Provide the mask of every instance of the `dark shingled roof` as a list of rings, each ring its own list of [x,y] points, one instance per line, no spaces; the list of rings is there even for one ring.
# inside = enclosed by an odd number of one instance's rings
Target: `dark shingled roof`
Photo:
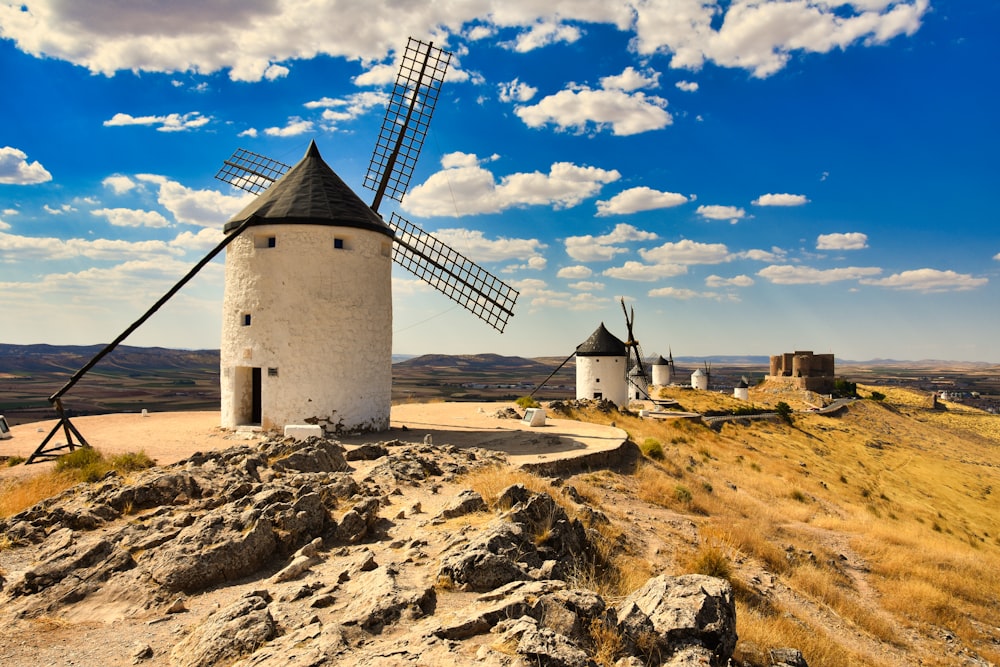
[[[250,218],[251,225],[300,224],[351,227],[377,231],[392,237],[394,233],[375,212],[357,196],[323,160],[313,140],[302,159],[249,205],[227,222],[223,230],[228,233]]]
[[[612,356],[627,357],[627,352],[625,343],[613,335],[607,330],[602,322],[598,329],[586,340],[577,347],[576,352],[576,356]]]
[[[669,365],[669,362],[660,355],[657,358],[652,364],[658,366]]]

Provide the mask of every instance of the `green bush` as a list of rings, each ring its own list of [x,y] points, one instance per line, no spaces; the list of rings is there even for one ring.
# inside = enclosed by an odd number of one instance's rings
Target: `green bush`
[[[728,558],[722,550],[713,546],[709,546],[701,549],[696,556],[692,559],[690,568],[695,573],[718,578],[729,580],[732,574],[732,569],[731,564]]]
[[[515,400],[516,405],[523,409],[533,408],[537,408],[541,407],[540,403],[530,396],[522,396]]]
[[[784,401],[780,401],[775,406],[775,410],[780,418],[787,424],[792,424],[792,409],[789,404],[785,403]]]
[[[16,455],[7,457],[6,462],[6,466],[11,467],[20,464],[26,461],[25,457]]]
[[[142,450],[136,452],[129,452],[118,455],[112,458],[110,462],[111,467],[117,471],[122,473],[132,471],[143,470],[156,466],[156,461],[152,459]]]
[[[682,485],[677,485],[674,490],[674,498],[679,502],[689,506],[693,500],[693,495],[689,489]]]
[[[640,448],[643,454],[648,458],[661,461],[666,458],[662,445],[659,440],[650,437],[645,439]]]
[[[874,401],[882,401],[886,398],[885,394],[878,391],[871,391],[869,398]]]
[[[144,451],[123,453],[115,456],[109,460],[97,450],[90,447],[81,447],[57,458],[55,470],[69,475],[81,482],[91,483],[100,480],[112,470],[122,473],[149,468],[157,464]]]

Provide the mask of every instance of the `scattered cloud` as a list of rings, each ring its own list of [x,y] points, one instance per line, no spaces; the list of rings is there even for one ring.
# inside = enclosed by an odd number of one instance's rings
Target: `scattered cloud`
[[[497,183],[493,174],[481,166],[482,161],[472,154],[454,153],[445,156],[442,161],[443,170],[431,175],[425,182],[413,187],[403,203],[404,211],[423,217],[443,216],[450,217],[499,212],[513,207],[534,206],[551,206],[556,209],[570,208],[597,194],[603,185],[618,180],[621,174],[616,170],[607,170],[564,162],[552,163],[548,173],[535,172],[509,174]]]
[[[768,193],[760,196],[751,202],[754,206],[766,206],[789,207],[800,206],[809,203],[809,199],[804,195],[783,193],[781,194],[772,194]]]
[[[677,242],[667,242],[658,247],[650,249],[643,249],[639,251],[640,256],[648,262],[659,264],[676,264],[685,265],[716,264],[729,261],[731,257],[726,245],[721,243],[707,244],[685,239]]]
[[[658,191],[644,186],[626,189],[615,195],[611,199],[597,202],[597,216],[625,215],[637,212],[675,207],[689,201],[687,196],[676,193]]]
[[[267,128],[263,131],[267,136],[286,137],[298,136],[312,131],[314,127],[314,123],[308,120],[304,120],[298,117],[290,117],[285,127],[273,127]]]
[[[567,237],[564,242],[567,254],[578,261],[609,261],[617,255],[629,251],[625,248],[619,247],[615,244],[639,241],[655,240],[659,237],[654,232],[647,232],[625,223],[620,223],[608,234],[598,236],[590,235]]]
[[[62,239],[51,237],[29,237],[13,235],[0,232],[0,245],[6,250],[0,261],[7,263],[83,258],[105,261],[109,260],[118,261],[136,258],[164,259],[167,255],[181,255],[185,251],[158,240],[134,242],[112,239]]]
[[[258,129],[251,127],[242,131],[236,136],[241,137],[247,137],[256,138],[258,135]]]
[[[899,290],[917,291],[925,293],[934,293],[956,291],[968,291],[988,284],[988,278],[976,278],[968,274],[960,274],[951,270],[944,271],[927,268],[908,270],[879,279],[863,279],[859,281],[863,284],[884,287]]]
[[[383,109],[389,101],[389,94],[382,91],[364,91],[341,98],[334,98],[324,97],[318,100],[310,101],[303,105],[308,109],[323,109],[322,116],[323,120],[334,124],[353,120],[373,108]]]
[[[517,102],[522,103],[530,101],[535,95],[538,89],[516,79],[512,81],[498,84],[500,102]]]
[[[122,208],[104,208],[91,211],[92,215],[105,218],[112,226],[159,228],[167,227],[172,224],[159,212]]]
[[[163,176],[151,174],[139,174],[134,177],[141,182],[154,184],[158,189],[158,203],[169,211],[177,223],[208,227],[218,227],[240,211],[255,197],[246,193],[234,196],[226,195],[214,190],[195,190],[182,185]]]
[[[589,267],[581,265],[574,265],[576,266],[562,267],[557,273],[557,277],[572,280],[577,280],[587,278],[593,275],[593,271]]]
[[[548,263],[547,258],[542,255],[536,255],[531,257],[524,264],[514,264],[506,266],[501,269],[501,272],[506,273],[512,273],[525,270],[544,270]]]
[[[1,219],[0,220],[0,231],[6,231],[12,229],[12,226],[8,223]]]
[[[775,246],[771,250],[753,249],[739,252],[734,254],[733,259],[747,259],[755,261],[768,262],[773,263],[783,261],[787,255],[787,251]]]
[[[660,73],[651,69],[647,69],[641,72],[628,65],[621,74],[612,76],[602,77],[600,80],[601,88],[605,90],[618,90],[629,92],[646,88],[655,88],[659,87],[659,81]]]
[[[654,288],[648,292],[648,296],[656,298],[670,298],[680,300],[702,299],[725,300],[733,301],[738,300],[734,297],[721,295],[716,292],[699,292],[691,289],[670,287]]]
[[[604,270],[602,275],[613,278],[632,281],[652,282],[665,278],[685,274],[687,270],[687,265],[666,263],[650,264],[645,264],[631,259],[619,267],[614,267]]]
[[[47,182],[52,180],[51,174],[37,161],[31,162],[27,161],[27,154],[16,148],[6,146],[0,149],[0,184],[23,185],[29,185]]]
[[[569,283],[568,287],[581,291],[586,291],[590,292],[603,290],[605,287],[604,283],[596,281],[581,281],[573,283]]]
[[[847,267],[822,270],[806,266],[784,265],[771,265],[759,271],[757,275],[775,284],[827,284],[847,280],[859,280],[872,276],[880,274],[882,269],[875,267]]]
[[[748,287],[754,284],[753,279],[745,275],[740,275],[730,278],[725,278],[712,274],[705,279],[706,286],[715,288],[724,287]]]
[[[464,0],[446,3],[424,3],[390,21],[376,22],[359,31],[356,22],[344,21],[342,3],[281,3],[253,0],[239,3],[186,3],[183,10],[165,15],[156,3],[54,3],[41,7],[12,2],[0,5],[0,35],[26,53],[63,60],[109,77],[118,71],[210,74],[227,68],[232,81],[274,80],[289,74],[285,63],[324,55],[371,63],[381,62],[411,35],[435,35],[435,41],[447,43],[449,35],[464,35],[469,39],[485,39],[508,27],[519,31],[507,47],[523,53],[558,43],[573,43],[584,34],[574,23],[606,24],[634,34],[634,46],[639,56],[669,55],[671,68],[698,70],[708,61],[720,66],[747,70],[759,78],[779,72],[795,53],[824,53],[858,44],[867,46],[885,43],[900,35],[913,35],[929,7],[929,0],[910,0],[843,3],[772,1],[720,5],[714,2],[626,3],[570,3],[558,7]]]
[[[697,82],[679,81],[675,83],[675,87],[685,92],[695,92],[699,90],[699,85]]]
[[[551,289],[545,281],[540,279],[525,279],[511,281],[511,285],[520,291],[519,303],[526,302],[528,307],[533,310],[542,309],[561,309],[575,311],[587,311],[604,309],[611,301],[608,297],[596,297],[590,292],[576,293]]]
[[[70,204],[63,204],[57,207],[54,207],[44,203],[43,210],[44,210],[51,215],[60,215],[78,211]]]
[[[524,53],[560,42],[572,43],[578,40],[582,34],[580,30],[574,26],[548,20],[538,20],[525,31],[520,33],[513,42],[508,44],[511,49],[520,53]]]
[[[696,213],[705,219],[714,220],[728,220],[733,224],[744,218],[746,214],[743,208],[733,206],[715,205],[702,205],[697,208]]]
[[[501,237],[494,240],[487,239],[482,231],[458,228],[437,229],[433,234],[434,237],[476,262],[496,262],[514,259],[522,259],[529,260],[534,257],[539,257],[541,252],[548,246],[536,239],[514,239]]]
[[[666,110],[667,100],[657,96],[647,95],[640,91],[631,93],[621,90],[596,90],[584,87],[577,90],[566,89],[543,98],[535,105],[517,107],[514,112],[528,127],[539,128],[549,124],[553,125],[560,131],[589,132],[600,132],[610,127],[615,136],[627,136],[660,129],[673,124],[672,116]]]
[[[820,235],[817,238],[816,248],[819,250],[853,250],[864,249],[868,247],[867,243],[868,239],[867,234],[856,232],[850,232],[848,233],[835,233]]]
[[[102,182],[103,186],[112,190],[116,195],[120,195],[129,192],[138,186],[129,176],[116,174],[105,178]]]
[[[156,126],[157,131],[164,132],[176,132],[200,128],[212,121],[210,117],[203,116],[200,112],[190,112],[185,114],[172,113],[164,116],[143,116],[135,117],[125,113],[116,113],[111,119],[104,121],[103,125],[107,127],[137,126]]]
[[[997,253],[997,254],[993,256],[993,259],[997,261],[1000,261],[1000,253]]]

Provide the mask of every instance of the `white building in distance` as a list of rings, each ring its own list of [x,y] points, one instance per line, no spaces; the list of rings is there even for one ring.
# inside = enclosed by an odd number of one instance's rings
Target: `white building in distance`
[[[576,399],[605,399],[613,402],[620,407],[626,407],[628,402],[627,362],[628,358],[626,344],[606,330],[602,322],[598,329],[576,349]]]
[[[675,374],[675,367],[672,355],[672,351],[670,351],[668,360],[659,355],[652,365],[652,383],[656,386],[666,386],[670,385],[674,382]]]
[[[314,424],[333,434],[388,429],[391,403],[392,304],[391,287],[392,230],[325,164],[313,142],[302,160],[224,226],[227,234],[249,218],[250,226],[227,246],[221,351],[221,425],[225,428],[257,424],[267,431],[281,431],[285,425]]]

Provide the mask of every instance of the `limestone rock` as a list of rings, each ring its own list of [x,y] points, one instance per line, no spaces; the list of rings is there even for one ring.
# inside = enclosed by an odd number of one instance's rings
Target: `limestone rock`
[[[212,615],[191,634],[179,643],[171,653],[172,663],[178,667],[209,667],[221,663],[229,662],[243,655],[248,654],[275,636],[276,626],[268,609],[269,597],[265,592],[250,593]]]
[[[737,642],[735,608],[731,585],[723,579],[694,574],[675,577],[663,575],[650,579],[644,586],[627,597],[617,608],[620,630],[624,636],[635,637],[650,633],[654,634],[663,656],[672,656],[684,647],[704,647],[711,653],[710,664],[714,667],[724,667],[728,663]]]
[[[440,512],[438,516],[445,519],[450,519],[476,512],[484,512],[488,509],[486,504],[481,495],[477,492],[468,489],[461,492]]]

